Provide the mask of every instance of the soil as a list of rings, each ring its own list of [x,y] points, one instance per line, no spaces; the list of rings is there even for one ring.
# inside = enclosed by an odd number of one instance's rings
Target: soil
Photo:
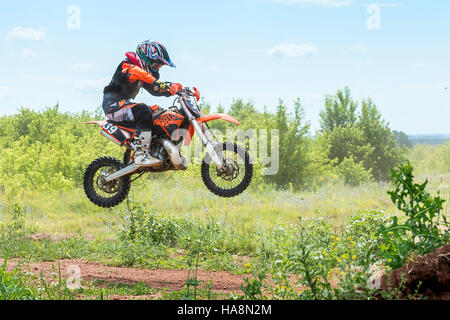
[[[97,263],[93,263],[80,260],[58,260],[60,261],[29,263],[21,268],[27,272],[32,272],[38,276],[42,272],[45,279],[49,281],[54,281],[55,277],[58,273],[58,262],[61,270],[61,276],[66,279],[71,275],[68,272],[70,266],[77,266],[81,272],[80,276],[82,280],[82,282],[100,280],[107,283],[117,283],[134,285],[138,283],[144,283],[152,288],[165,289],[169,291],[175,291],[182,290],[185,286],[185,282],[188,277],[188,270],[173,270],[159,269],[155,270],[123,267],[117,267],[107,266]],[[240,287],[244,282],[245,275],[236,275],[229,272],[221,271],[212,271],[198,270],[197,279],[205,283],[210,280],[213,280],[211,291],[221,293],[233,293],[242,294]],[[19,259],[10,259],[7,263],[7,269],[10,270],[19,264]],[[133,297],[117,296],[112,299],[132,299]],[[140,295],[139,299],[146,298]],[[199,286],[203,288],[204,284]]]
[[[388,275],[384,275],[381,279],[381,290],[392,292],[393,287],[399,291],[399,295],[401,299],[416,298],[422,298],[426,297],[433,300],[450,300],[450,243],[442,247],[409,263],[401,268],[394,270]]]
[[[396,298],[407,299],[419,299],[424,297],[434,300],[450,300],[450,243],[433,252],[418,258],[404,266],[378,278],[380,284],[378,288],[386,292],[391,292]],[[188,275],[188,270],[175,270],[159,269],[155,270],[123,267],[106,266],[98,263],[93,263],[80,260],[58,260],[60,261],[30,263],[22,266],[22,270],[32,272],[38,276],[42,273],[48,282],[54,281],[58,271],[58,263],[61,269],[61,274],[66,280],[70,275],[68,271],[70,266],[77,266],[81,272],[80,277],[84,282],[89,281],[101,280],[105,283],[118,283],[134,285],[138,283],[144,283],[150,287],[170,291],[178,291],[183,289]],[[240,287],[248,275],[237,275],[224,271],[214,271],[198,270],[198,280],[202,281],[202,288],[208,280],[212,280],[211,292],[222,293],[233,293],[242,294]],[[126,296],[116,295],[109,297],[116,300],[129,299],[156,299],[161,298],[161,294],[144,296]],[[21,262],[17,259],[9,259],[7,265],[9,271]],[[0,259],[0,264],[4,260]]]

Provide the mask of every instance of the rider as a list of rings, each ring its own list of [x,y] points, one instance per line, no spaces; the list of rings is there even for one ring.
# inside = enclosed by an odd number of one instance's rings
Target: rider
[[[182,89],[182,85],[177,83],[165,82],[158,81],[160,77],[159,70],[164,64],[176,68],[172,62],[165,47],[157,41],[148,40],[138,45],[136,53],[130,52],[126,52],[126,59],[121,62],[116,71],[109,85],[104,90],[103,109],[108,119],[117,122],[133,122],[136,126],[135,142],[136,150],[134,161],[137,166],[150,167],[160,165],[161,161],[151,156],[149,150],[152,138],[153,116],[153,112],[151,108],[145,104],[141,103],[133,103],[130,100],[135,98],[142,86],[145,89],[151,94],[155,96],[164,96],[169,97],[174,95]]]

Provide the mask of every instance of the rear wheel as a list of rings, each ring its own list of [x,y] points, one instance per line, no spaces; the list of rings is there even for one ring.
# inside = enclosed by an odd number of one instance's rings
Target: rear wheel
[[[125,176],[110,182],[104,182],[105,177],[119,170],[123,167],[123,163],[118,159],[111,157],[103,157],[93,161],[87,168],[84,175],[84,189],[87,196],[93,203],[100,207],[109,208],[116,206],[122,202],[128,195],[130,188],[130,176]]]
[[[250,158],[248,152],[244,149],[236,144],[232,143],[224,143],[216,146],[215,149],[219,156],[225,162],[225,168],[219,169],[214,162],[212,162],[208,153],[202,162],[201,173],[204,184],[211,192],[221,197],[234,197],[246,190],[250,183],[253,175],[253,166],[250,162]]]

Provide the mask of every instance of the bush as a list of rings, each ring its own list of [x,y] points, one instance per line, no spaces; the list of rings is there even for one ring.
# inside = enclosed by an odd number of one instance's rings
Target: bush
[[[266,243],[276,242],[270,248],[270,256],[260,257],[263,267],[247,265],[247,273],[252,273],[253,278],[246,279],[241,287],[245,295],[235,297],[241,299],[265,299],[263,292],[270,295],[269,299],[320,299],[368,299],[372,293],[367,287],[367,280],[370,275],[370,267],[381,258],[377,253],[377,247],[381,241],[381,237],[376,237],[377,225],[390,219],[381,212],[367,212],[354,217],[339,231],[335,231],[333,227],[323,219],[301,219],[297,225],[288,226],[284,228],[274,228],[266,236]]]
[[[450,141],[444,144],[434,146],[428,145],[416,145],[410,150],[409,154],[409,158],[413,167],[415,168],[416,173],[421,174],[439,174],[450,173]]]
[[[11,272],[6,271],[7,258],[0,268],[0,300],[34,300],[35,297],[32,291],[27,287],[22,279],[18,275],[18,271],[17,269]]]
[[[384,243],[380,245],[381,254],[386,258],[387,264],[394,269],[402,266],[409,257],[414,254],[422,255],[428,253],[450,241],[450,235],[449,224],[443,211],[442,213],[444,200],[438,196],[434,197],[425,191],[428,181],[421,184],[414,183],[413,166],[408,162],[404,165],[400,165],[398,170],[392,170],[392,175],[391,179],[396,189],[388,192],[392,200],[405,215],[405,222],[400,222],[397,217],[393,217],[393,223],[388,226],[382,225],[378,233],[384,237]],[[440,226],[446,227],[444,232]]]
[[[0,146],[2,150],[0,157],[0,175],[2,179],[0,186],[6,192],[8,196],[15,197],[23,190],[36,190],[40,191],[57,190],[67,190],[76,186],[80,186],[85,168],[95,157],[106,154],[119,155],[122,151],[98,134],[98,129],[93,126],[84,125],[83,122],[95,119],[98,115],[85,113],[78,114],[60,113],[57,106],[40,112],[35,112],[28,109],[21,109],[20,113],[10,116],[0,117]]]
[[[124,221],[123,228],[119,235],[119,239],[123,241],[131,241],[135,243],[143,242],[149,244],[147,243],[159,244],[167,246],[174,246],[177,242],[181,233],[182,229],[186,227],[189,223],[182,218],[176,217],[158,216],[148,211],[140,204],[133,204],[124,217]]]
[[[29,235],[36,231],[36,226],[26,226],[25,219],[26,211],[23,206],[20,202],[14,202],[4,216],[3,221],[0,221],[0,239],[2,244],[9,244],[0,246],[0,251],[7,248],[18,249],[10,244],[18,241],[19,242],[25,239]]]
[[[339,165],[335,167],[336,173],[344,180],[345,184],[355,186],[360,185],[365,182],[368,182],[373,180],[371,173],[371,169],[367,170],[364,167],[361,163],[357,163],[351,158],[345,158]]]
[[[327,141],[328,147],[328,158],[331,160],[337,159],[337,165],[346,159],[353,158],[357,163],[361,163],[371,174],[376,180],[388,180],[389,176],[389,170],[399,164],[403,160],[404,150],[398,147],[395,137],[388,124],[382,118],[374,102],[370,98],[361,101],[360,113],[357,113],[358,103],[352,99],[349,87],[342,90],[338,90],[336,95],[326,97],[324,110],[320,112],[321,133]]]

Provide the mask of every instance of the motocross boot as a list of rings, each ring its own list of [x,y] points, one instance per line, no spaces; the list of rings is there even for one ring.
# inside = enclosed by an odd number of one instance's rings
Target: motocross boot
[[[152,136],[152,131],[143,131],[134,138],[135,142],[136,150],[134,158],[134,161],[137,167],[154,167],[162,165],[162,161],[151,156],[150,153],[150,147]]]

